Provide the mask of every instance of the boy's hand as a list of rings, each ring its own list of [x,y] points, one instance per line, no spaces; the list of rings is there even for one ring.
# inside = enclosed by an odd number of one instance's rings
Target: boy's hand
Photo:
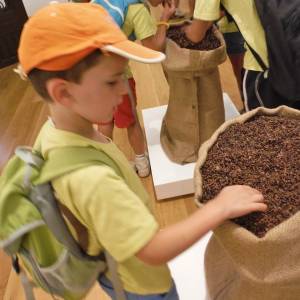
[[[222,189],[220,193],[214,198],[215,205],[221,207],[225,215],[225,219],[230,219],[244,215],[256,211],[261,211],[263,212],[267,210],[267,204],[263,203],[264,199],[263,195],[257,190],[246,185],[232,185],[234,186],[229,186]]]
[[[161,21],[168,21],[174,14],[176,10],[175,0],[166,0],[162,2],[163,7],[163,11],[161,17]]]

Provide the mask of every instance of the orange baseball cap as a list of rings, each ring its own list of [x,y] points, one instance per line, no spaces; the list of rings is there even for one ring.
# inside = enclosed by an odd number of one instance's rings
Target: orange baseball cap
[[[100,49],[101,51],[114,53],[123,57],[145,63],[157,63],[162,61],[166,57],[163,53],[149,49],[131,41],[130,42],[104,8],[97,4],[87,3],[54,3],[40,10],[28,20],[24,26],[21,36],[18,52],[20,64],[24,73],[28,74],[32,69],[36,68],[48,71],[56,71],[65,70],[71,67],[96,49]]]

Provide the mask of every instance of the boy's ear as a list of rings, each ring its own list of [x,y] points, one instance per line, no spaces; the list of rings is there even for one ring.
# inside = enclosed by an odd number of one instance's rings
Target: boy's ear
[[[71,93],[70,92],[70,87],[69,82],[63,79],[59,78],[52,78],[47,81],[46,86],[48,93],[52,100],[53,101],[67,107],[71,107],[74,100]]]

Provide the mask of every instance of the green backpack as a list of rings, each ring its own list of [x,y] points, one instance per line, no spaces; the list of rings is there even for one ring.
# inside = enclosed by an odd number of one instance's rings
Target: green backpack
[[[95,257],[87,255],[71,234],[62,215],[62,209],[56,198],[51,184],[51,180],[81,168],[97,164],[107,165],[114,169],[118,175],[122,176],[119,168],[105,153],[91,147],[64,147],[51,150],[48,159],[44,160],[39,152],[27,147],[18,147],[3,171],[0,180],[0,246],[6,253],[12,257],[14,268],[21,278],[27,299],[34,299],[31,283],[18,262],[18,258],[21,259],[26,270],[32,277],[35,283],[55,298],[55,295],[68,299],[81,299],[90,289],[96,281],[99,275],[109,268],[112,277],[112,281],[118,300],[126,299],[120,280],[117,273],[116,263],[106,251]],[[56,257],[54,261],[49,260],[48,257]],[[70,221],[67,212],[63,215]]]

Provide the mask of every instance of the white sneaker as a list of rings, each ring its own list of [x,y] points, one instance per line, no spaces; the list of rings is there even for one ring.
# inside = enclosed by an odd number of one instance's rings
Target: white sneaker
[[[147,177],[150,173],[150,165],[149,160],[147,155],[137,155],[135,158],[135,167],[139,176],[142,177]]]

